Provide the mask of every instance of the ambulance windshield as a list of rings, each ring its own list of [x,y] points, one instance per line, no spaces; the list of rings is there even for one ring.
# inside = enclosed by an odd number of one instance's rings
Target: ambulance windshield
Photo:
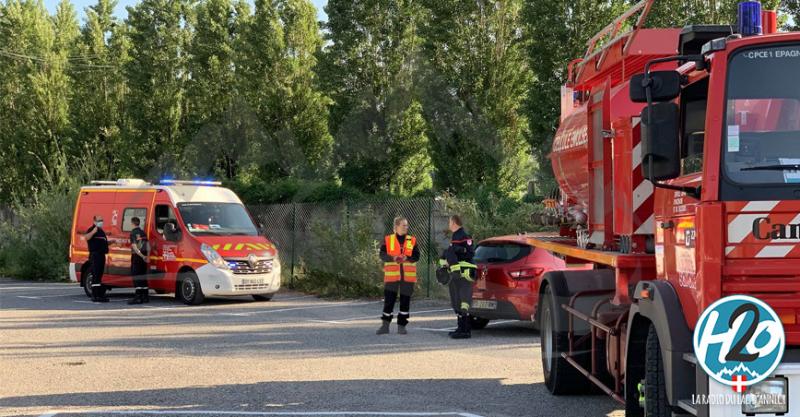
[[[212,235],[227,236],[238,235],[257,236],[258,232],[246,210],[242,205],[236,203],[195,202],[191,203],[179,203],[178,208],[182,218],[189,232],[195,235]]]
[[[748,48],[734,54],[729,63],[726,109],[726,121],[723,133],[723,156],[726,178],[736,184],[800,184],[800,84],[797,79],[800,72],[800,44],[786,44],[778,46]]]

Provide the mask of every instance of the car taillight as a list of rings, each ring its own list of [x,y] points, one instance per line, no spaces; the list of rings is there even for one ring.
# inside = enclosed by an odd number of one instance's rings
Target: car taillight
[[[515,279],[529,279],[534,278],[542,274],[545,268],[528,268],[509,272],[510,276]]]

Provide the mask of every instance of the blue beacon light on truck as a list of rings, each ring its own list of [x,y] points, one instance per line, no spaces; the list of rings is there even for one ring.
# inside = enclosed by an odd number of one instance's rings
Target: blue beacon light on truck
[[[738,17],[739,33],[744,37],[759,35],[763,34],[762,27],[762,22],[761,3],[758,1],[744,1],[739,4]]]

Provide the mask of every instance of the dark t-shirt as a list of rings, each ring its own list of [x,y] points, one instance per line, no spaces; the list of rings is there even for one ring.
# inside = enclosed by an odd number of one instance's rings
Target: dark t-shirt
[[[97,232],[88,240],[88,247],[90,252],[94,252],[98,253],[107,254],[108,252],[108,241],[105,232],[101,228],[97,228]],[[86,233],[90,233],[90,232],[97,227],[93,224],[87,231]]]
[[[144,231],[140,227],[136,227],[131,231],[130,236],[130,241],[131,245],[137,245],[140,251],[143,255],[147,255],[147,243],[148,239]]]

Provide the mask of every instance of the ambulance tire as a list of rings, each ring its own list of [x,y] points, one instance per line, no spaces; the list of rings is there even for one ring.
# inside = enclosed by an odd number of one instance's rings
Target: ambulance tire
[[[82,273],[82,281],[81,285],[87,297],[91,299],[92,298],[91,281],[91,273],[88,268],[85,268],[83,272]]]
[[[655,327],[651,324],[646,341],[644,394],[645,406],[644,417],[671,417],[672,413],[668,405],[666,391],[666,383],[660,344]]]
[[[204,296],[198,277],[194,271],[186,271],[179,273],[176,291],[176,296],[179,300],[188,305],[196,305],[201,304],[204,300]]]
[[[256,301],[265,301],[263,302],[270,301],[274,297],[270,294],[271,295],[252,295],[252,298]]]
[[[571,395],[592,393],[593,384],[584,378],[567,360],[562,357],[560,353],[569,351],[568,333],[563,329],[559,328],[559,324],[556,318],[556,305],[550,284],[549,285],[545,288],[540,315],[541,319],[541,340],[540,344],[542,364],[546,388],[554,395]]]

